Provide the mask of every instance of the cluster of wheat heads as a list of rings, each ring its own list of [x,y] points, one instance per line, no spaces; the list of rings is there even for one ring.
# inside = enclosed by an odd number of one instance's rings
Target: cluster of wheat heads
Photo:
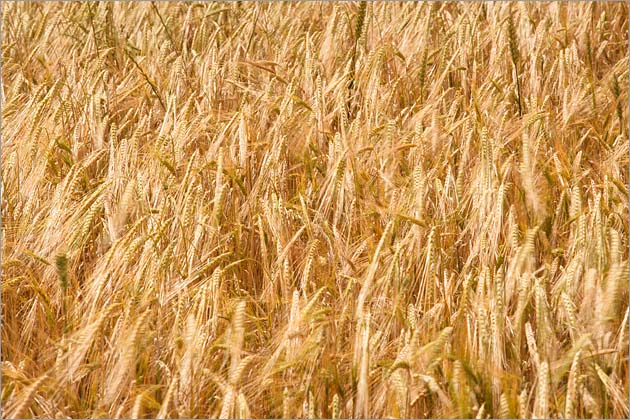
[[[628,82],[628,6],[622,3],[166,3],[91,2],[87,3],[4,3],[2,35],[2,401],[4,417],[435,417],[628,417]]]

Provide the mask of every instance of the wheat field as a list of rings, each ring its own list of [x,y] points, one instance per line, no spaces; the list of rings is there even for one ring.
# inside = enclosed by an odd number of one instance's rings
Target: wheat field
[[[2,3],[2,405],[4,418],[322,418],[628,418],[628,275],[628,5],[623,3],[371,3],[168,3],[160,2]]]

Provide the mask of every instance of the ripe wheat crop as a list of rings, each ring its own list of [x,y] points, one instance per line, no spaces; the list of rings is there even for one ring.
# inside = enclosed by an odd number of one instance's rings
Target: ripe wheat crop
[[[628,156],[628,5],[623,3],[390,2],[334,3],[2,2],[2,405],[4,417],[215,418],[325,417],[330,418],[571,418],[628,416]]]

